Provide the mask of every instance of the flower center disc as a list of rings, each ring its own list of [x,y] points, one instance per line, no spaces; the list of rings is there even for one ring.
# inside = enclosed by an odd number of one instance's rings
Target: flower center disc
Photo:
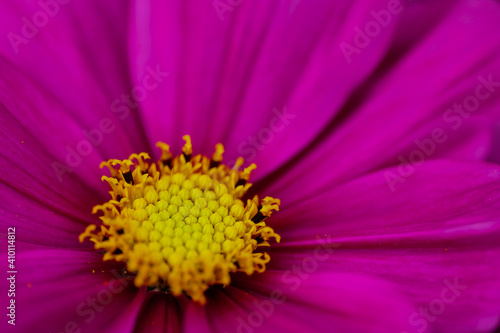
[[[254,252],[258,247],[269,246],[268,240],[273,237],[278,243],[281,237],[263,222],[272,212],[279,209],[280,200],[267,196],[260,202],[257,195],[245,203],[242,198],[251,186],[248,180],[255,163],[239,172],[243,160],[240,156],[232,169],[221,163],[224,149],[222,144],[216,144],[216,150],[211,159],[201,155],[192,156],[191,138],[186,134],[183,154],[173,157],[167,144],[160,142],[156,144],[163,152],[158,163],[148,163],[149,155],[145,153],[133,154],[126,160],[113,159],[101,163],[101,169],[105,166],[109,168],[112,177],[102,176],[110,184],[112,200],[94,207],[93,212],[103,211],[102,224],[99,229],[94,225],[89,225],[79,238],[81,243],[86,237],[95,243],[95,249],[105,251],[103,260],[125,261],[127,270],[135,275],[134,284],[138,287],[146,286],[171,293],[176,296],[185,294],[201,304],[207,302],[204,293],[213,284],[229,285],[231,273],[242,271],[249,275],[255,272],[263,272],[270,259],[268,253]]]

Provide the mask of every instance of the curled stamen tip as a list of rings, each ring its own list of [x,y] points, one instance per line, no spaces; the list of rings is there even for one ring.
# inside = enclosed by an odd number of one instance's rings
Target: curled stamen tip
[[[150,159],[150,157],[148,153],[142,152],[138,154],[134,153],[129,156],[129,160],[136,159],[139,161],[141,160],[139,159]]]
[[[156,145],[156,147],[160,148],[160,149],[168,151],[170,148],[171,147],[167,144],[163,142],[157,142]]]
[[[233,170],[237,170],[242,166],[244,162],[244,158],[242,157],[238,157],[236,161],[234,167],[233,165]]]
[[[222,161],[223,157],[224,156],[222,156],[225,150],[224,151],[224,147],[222,143],[217,143],[215,147],[215,151],[213,155],[212,156],[212,160],[218,162]]]
[[[244,169],[244,174],[250,174],[251,172],[252,171],[256,169],[257,167],[255,163],[252,163],[251,165]]]
[[[192,153],[192,144],[190,135],[184,135],[183,138],[185,141],[186,142],[183,148],[182,147],[182,152],[186,155],[191,155]]]

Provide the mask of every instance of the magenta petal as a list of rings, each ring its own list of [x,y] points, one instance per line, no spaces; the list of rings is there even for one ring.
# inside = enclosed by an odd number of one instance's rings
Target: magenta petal
[[[206,317],[213,332],[245,332],[254,330],[260,332],[361,332],[399,332],[409,329],[408,317],[413,309],[394,285],[378,280],[352,274],[322,273],[312,274],[303,279],[281,272],[267,272],[249,277],[243,276],[238,277],[232,286],[214,292],[205,308]],[[186,316],[185,320],[189,321],[190,317]]]
[[[496,119],[496,123],[494,133],[494,137],[491,150],[490,151],[488,156],[488,160],[498,164],[500,164],[500,116]]]
[[[182,331],[182,326],[181,322],[182,318],[182,310],[177,299],[171,295],[160,292],[149,292],[141,310],[137,317],[137,321],[135,325],[134,332],[169,333],[173,333]]]
[[[415,140],[424,141],[433,140],[437,148],[424,152],[425,160],[455,157],[468,160],[475,160],[484,158],[489,148],[492,123],[491,117],[498,113],[500,74],[500,59],[491,55],[499,52],[500,43],[487,38],[493,31],[500,33],[496,18],[500,12],[500,6],[495,1],[466,2],[443,1],[438,3],[420,2],[408,3],[396,32],[396,42],[388,52],[386,60],[372,79],[366,82],[343,111],[343,117],[337,118],[309,148],[264,181],[272,195],[283,193],[284,204],[294,199],[291,194],[306,198],[333,185],[350,180],[374,170],[401,163],[400,158],[407,160],[414,151],[423,151]],[[422,17],[430,17],[425,29],[414,29],[422,24]],[[455,105],[461,105],[462,110],[462,114],[455,112]],[[435,130],[442,131],[437,140],[433,139]]]
[[[211,321],[217,318],[210,318],[205,306],[200,305],[192,302],[188,302],[184,315],[183,323],[184,331],[186,333],[206,333],[211,332],[216,333],[217,331],[211,326]],[[215,303],[211,302],[211,306],[217,306]]]
[[[97,218],[91,214],[93,206],[105,201],[107,184],[103,184],[100,179],[102,172],[98,167],[98,163],[87,168],[89,174],[65,175],[64,181],[60,182],[52,167],[57,160],[50,153],[40,139],[34,136],[21,124],[8,113],[5,113],[0,121],[0,134],[4,137],[3,148],[0,152],[0,160],[3,168],[0,174],[0,199],[4,204],[1,209],[3,217],[0,221],[0,225],[7,227],[16,227],[19,240],[41,245],[75,247],[80,246],[77,237],[91,220]]]
[[[292,208],[287,209],[273,217],[274,227],[284,237],[281,245],[272,246],[268,251],[272,258],[269,268],[285,270],[319,255],[328,257],[321,260],[320,270],[356,271],[390,280],[399,285],[418,307],[433,309],[429,319],[420,314],[413,316],[413,327],[429,326],[440,332],[482,332],[491,329],[500,317],[500,221],[498,214],[500,207],[500,168],[494,165],[451,162],[447,161],[436,161],[423,164],[394,188],[394,193],[385,178],[389,173],[398,174],[397,168],[383,170],[337,187]],[[450,283],[460,286],[452,302],[448,291],[444,291]],[[305,224],[298,221],[313,221]],[[441,296],[442,291],[449,296]]]
[[[15,298],[17,315],[16,328],[24,332],[46,331],[59,332],[66,330],[66,325],[82,328],[82,332],[126,332],[132,330],[136,317],[144,298],[144,289],[138,293],[131,280],[120,277],[121,265],[102,263],[101,255],[79,251],[59,250],[45,250],[26,251],[18,254],[16,263],[18,267]],[[6,294],[3,301],[6,302]]]
[[[132,17],[134,41],[131,45],[132,63],[139,85],[149,74],[148,67],[154,66],[171,74],[141,102],[144,119],[150,131],[150,141],[164,140],[178,146],[182,135],[191,133],[195,150],[208,154],[212,154],[214,144],[220,141],[226,145],[226,158],[230,161],[241,155],[249,162],[256,162],[259,166],[256,176],[262,175],[284,163],[312,140],[337,113],[356,88],[370,76],[387,50],[394,25],[389,27],[361,53],[355,63],[348,64],[338,45],[355,37],[352,28],[370,19],[370,8],[387,6],[385,1],[366,1],[359,6],[347,1],[328,2],[321,5],[305,2],[299,3],[300,10],[290,11],[297,3],[293,1],[263,3],[243,2],[221,22],[214,7],[215,2],[198,1],[191,3],[150,1],[137,3]],[[252,147],[252,140],[259,140],[258,148]],[[189,25],[185,20],[189,16]]]
[[[17,121],[8,114],[4,114],[0,122],[0,135],[4,137],[3,148],[0,152],[0,161],[2,165],[2,171],[0,175],[0,199],[4,204],[1,209],[2,217],[0,224],[3,228],[16,227],[19,240],[39,244],[54,246],[65,246],[72,247],[79,246],[77,236],[84,228],[90,219],[92,206],[104,200],[105,190],[104,184],[101,184],[98,167],[96,165],[92,178],[87,180],[79,177],[67,177],[65,181],[59,182],[51,165],[54,161],[53,156],[48,153],[38,138],[34,137]],[[88,185],[92,182],[98,188],[102,188],[101,193]]]
[[[495,165],[445,161],[430,161],[415,167],[408,166],[385,169],[331,189],[285,209],[271,219],[270,224],[289,242],[304,240],[313,240],[318,236],[333,235],[337,238],[351,239],[358,244],[376,243],[381,241],[410,243],[422,245],[421,241],[425,241],[432,245],[431,241],[458,240],[468,235],[460,229],[466,229],[473,225],[478,225],[477,232],[487,234],[486,229],[495,230],[500,222],[497,212],[500,208],[500,167]],[[307,225],[302,221],[310,221]],[[478,227],[483,224],[484,229]]]
[[[63,180],[67,180],[77,173],[81,178],[93,173],[88,170],[95,170],[103,159],[114,157],[124,158],[130,153],[143,151],[149,148],[144,135],[141,121],[130,108],[125,118],[124,111],[116,113],[112,107],[115,99],[120,99],[122,94],[130,94],[132,87],[129,78],[128,64],[123,56],[127,38],[126,34],[128,6],[121,1],[112,1],[101,4],[72,2],[59,6],[43,27],[36,28],[37,34],[28,38],[26,44],[20,44],[17,54],[6,37],[0,44],[0,70],[2,74],[0,81],[0,102],[13,119],[23,127],[25,133],[16,139],[22,140],[29,134],[40,142],[44,152],[51,155],[51,160],[66,164],[74,173],[64,172]],[[52,0],[21,3],[1,2],[0,9],[2,35],[15,34],[19,35],[26,34],[26,20],[47,16],[42,9],[43,4],[58,4]],[[68,157],[74,162],[67,162],[68,156],[75,155],[75,150],[80,157]],[[54,170],[46,173],[51,176],[55,175]],[[7,131],[8,136],[15,135]]]
[[[471,236],[470,244],[454,245],[447,247],[437,247],[414,248],[399,246],[358,247],[353,248],[340,242],[329,247],[317,244],[315,249],[292,247],[277,251],[272,251],[270,268],[285,270],[294,270],[303,274],[315,268],[319,271],[355,272],[392,281],[416,308],[407,319],[415,332],[429,327],[431,332],[455,333],[475,333],[490,332],[500,320],[500,250],[498,246],[488,249],[476,247],[476,243],[481,242],[481,238]],[[497,231],[495,237],[500,238]]]

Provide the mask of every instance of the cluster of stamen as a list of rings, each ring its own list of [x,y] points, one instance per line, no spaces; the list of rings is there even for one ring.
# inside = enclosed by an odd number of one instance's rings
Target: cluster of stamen
[[[81,243],[86,237],[95,243],[94,248],[104,252],[103,259],[125,262],[127,271],[135,276],[134,283],[138,288],[143,286],[171,293],[176,296],[184,294],[203,305],[206,301],[204,293],[210,286],[216,284],[227,285],[231,282],[230,273],[241,271],[249,275],[255,272],[263,272],[270,258],[266,252],[256,251],[259,247],[268,246],[271,238],[279,242],[280,236],[263,221],[279,208],[280,200],[268,196],[260,201],[257,195],[245,202],[243,198],[251,185],[248,181],[251,171],[257,167],[253,164],[241,171],[243,159],[239,158],[232,169],[221,163],[224,150],[222,144],[217,144],[212,159],[202,155],[192,156],[191,138],[186,135],[181,155],[173,157],[167,144],[160,142],[156,145],[163,151],[158,163],[148,163],[149,155],[145,153],[133,154],[126,160],[112,159],[101,164],[101,168],[107,167],[112,175],[101,177],[110,184],[112,200],[94,207],[93,214],[102,211],[101,226],[89,225],[80,236]]]

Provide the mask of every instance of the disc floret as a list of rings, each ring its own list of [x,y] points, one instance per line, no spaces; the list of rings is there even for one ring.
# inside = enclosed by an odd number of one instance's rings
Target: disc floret
[[[80,242],[87,238],[95,243],[94,248],[104,252],[103,260],[113,260],[125,262],[127,271],[135,275],[134,284],[138,287],[147,286],[154,289],[169,292],[177,296],[184,294],[203,305],[206,301],[204,293],[210,286],[215,284],[228,285],[231,281],[230,274],[239,271],[250,275],[256,272],[264,272],[270,256],[258,248],[269,246],[271,237],[280,242],[280,236],[264,222],[273,212],[279,210],[280,200],[268,196],[260,201],[257,195],[245,202],[243,198],[252,184],[248,182],[255,163],[240,171],[244,159],[239,158],[231,169],[222,163],[223,145],[218,143],[211,158],[201,155],[192,156],[191,138],[186,135],[181,155],[173,157],[167,144],[160,142],[156,145],[163,151],[160,160],[155,163],[149,163],[150,156],[145,153],[133,154],[126,160],[112,159],[101,163],[101,168],[107,167],[112,175],[101,177],[110,184],[112,200],[94,207],[93,213],[102,212],[102,225],[89,225],[80,236]]]

